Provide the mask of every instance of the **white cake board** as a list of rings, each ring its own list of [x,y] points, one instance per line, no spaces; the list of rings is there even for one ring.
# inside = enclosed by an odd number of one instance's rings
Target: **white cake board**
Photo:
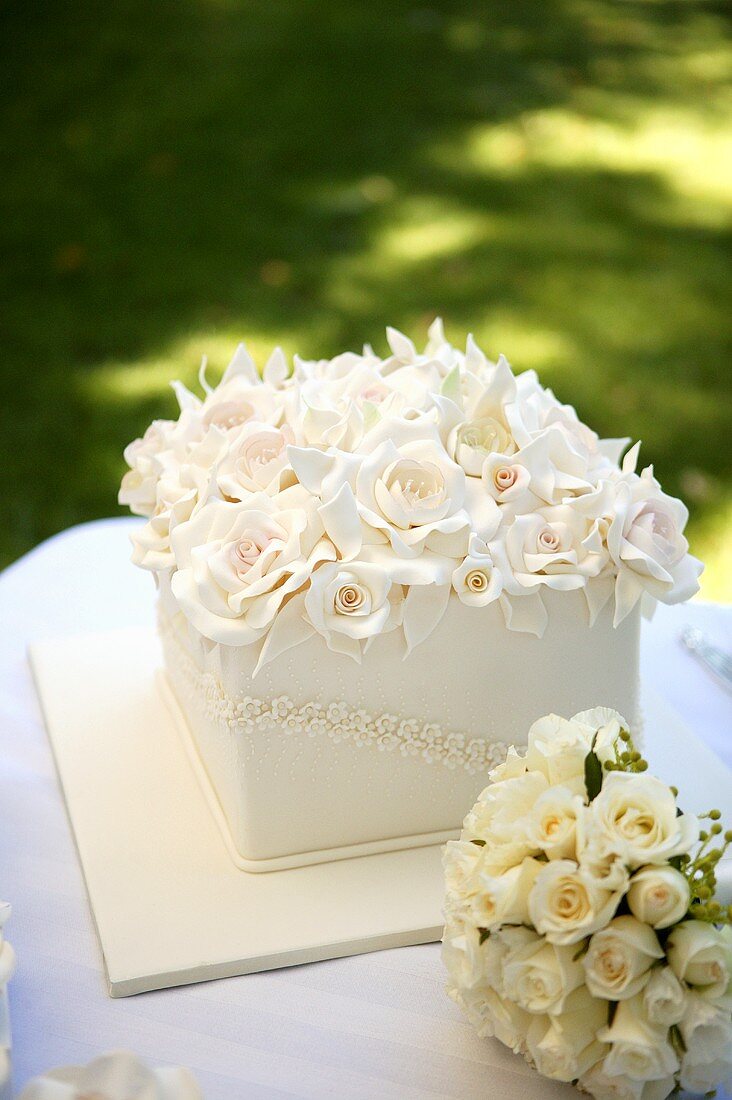
[[[148,630],[128,630],[34,643],[30,657],[103,952],[111,997],[123,997],[148,990],[440,939],[443,889],[440,846],[417,848],[253,876],[233,864],[173,718],[155,682],[161,659],[156,635]],[[695,810],[717,805],[732,819],[732,787],[728,770],[658,699],[646,699],[646,751],[656,772],[680,787],[685,806]]]

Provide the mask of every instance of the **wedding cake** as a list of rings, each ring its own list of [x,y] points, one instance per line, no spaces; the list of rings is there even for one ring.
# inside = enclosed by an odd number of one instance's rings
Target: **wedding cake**
[[[601,439],[529,371],[515,376],[505,358],[490,362],[469,336],[464,353],[449,345],[437,320],[422,354],[402,333],[387,329],[390,354],[383,359],[371,349],[290,365],[277,348],[260,374],[242,344],[215,389],[201,369],[202,398],[174,382],[181,415],[174,421],[156,421],[128,449],[119,500],[147,520],[133,535],[133,561],[155,574],[167,681],[216,795],[237,863],[248,870],[264,870],[438,842],[458,834],[462,817],[511,743],[520,743],[535,719],[551,711],[568,716],[599,703],[619,711],[635,727],[639,718],[639,618],[643,601],[681,602],[697,591],[701,564],[687,553],[685,505],[663,493],[650,467],[636,473],[638,448],[625,439]]]

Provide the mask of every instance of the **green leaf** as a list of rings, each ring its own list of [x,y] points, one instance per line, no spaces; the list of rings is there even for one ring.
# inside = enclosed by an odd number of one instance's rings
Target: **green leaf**
[[[479,945],[483,945],[486,940],[490,937],[490,930],[486,929],[479,929]]]
[[[442,383],[440,393],[445,397],[458,404],[460,403],[461,391],[460,369],[457,365],[447,374]]]
[[[584,765],[584,774],[585,784],[589,801],[592,802],[599,793],[602,787],[603,779],[603,771],[601,763],[596,753],[591,749],[585,758]]]
[[[481,839],[473,839],[472,838],[471,843],[477,846],[481,847],[485,846],[486,842],[485,840]]]
[[[608,1001],[608,1027],[612,1027],[612,1026],[618,1006],[618,1001]]]

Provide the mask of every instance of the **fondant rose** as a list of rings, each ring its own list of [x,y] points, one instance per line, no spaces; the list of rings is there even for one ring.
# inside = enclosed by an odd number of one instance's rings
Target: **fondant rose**
[[[188,618],[206,638],[229,645],[249,644],[261,638],[267,631],[286,598],[304,585],[317,565],[335,557],[335,548],[323,535],[323,529],[312,499],[302,487],[296,486],[274,497],[255,493],[243,502],[211,501],[188,522],[175,528],[172,539],[177,570],[171,580],[172,592]]]
[[[387,439],[364,458],[356,475],[355,490],[360,512],[366,523],[383,534],[398,554],[409,557],[428,549],[456,557],[468,549],[469,517],[463,509],[465,475],[461,468],[451,461],[437,440],[423,439],[398,445]]]
[[[485,543],[475,535],[471,539],[468,555],[452,574],[452,586],[462,603],[475,607],[482,607],[498,598],[502,589],[502,578],[499,570],[495,568],[492,558]]]
[[[218,466],[216,476],[219,489],[228,500],[241,500],[251,493],[263,491],[273,495],[294,482],[287,455],[287,447],[295,441],[294,433],[288,424],[278,428],[253,421],[243,427],[229,445],[229,450]]]
[[[611,515],[607,526],[606,541],[610,557],[618,571],[615,590],[616,604],[615,623],[623,619],[645,590],[661,602],[674,603],[690,598],[699,588],[698,580],[703,568],[700,562],[688,554],[688,544],[683,533],[689,513],[682,502],[663,493],[650,471],[646,469],[642,476],[625,479],[617,484]]]
[[[403,599],[403,590],[400,584],[393,584],[387,572],[378,566],[362,562],[324,564],[313,573],[304,601],[305,613],[310,623],[325,639],[329,648],[360,660],[364,641],[398,626],[401,622]]]
[[[133,562],[143,568],[155,571],[170,569],[175,564],[171,546],[171,534],[176,526],[190,519],[205,503],[210,492],[211,470],[215,466],[225,447],[225,436],[219,429],[211,427],[201,441],[185,448],[185,457],[179,458],[166,452],[161,461],[162,470],[156,486],[156,503],[148,523],[132,534]]]
[[[513,592],[522,589],[535,589],[542,585],[559,590],[570,590],[584,587],[590,577],[597,576],[603,568],[604,560],[601,553],[588,550],[583,543],[588,530],[588,523],[569,506],[559,506],[516,517],[506,531],[505,540],[491,542],[490,548],[504,578],[504,584]]]

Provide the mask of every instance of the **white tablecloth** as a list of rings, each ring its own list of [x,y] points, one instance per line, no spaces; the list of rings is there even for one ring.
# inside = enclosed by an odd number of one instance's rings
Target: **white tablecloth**
[[[194,1070],[208,1100],[269,1097],[410,1098],[493,1096],[483,1045],[445,996],[437,945],[389,951],[113,1001],[105,991],[100,953],[25,654],[31,639],[153,622],[153,581],[129,564],[127,534],[135,520],[109,520],[74,528],[40,546],[0,576],[0,895],[13,903],[13,916],[6,932],[18,955],[18,971],[10,986],[15,1086],[54,1064],[87,1061],[104,1050],[128,1048],[155,1064],[186,1064]],[[679,608],[661,608],[644,633],[643,675],[719,755],[732,765],[732,700],[683,649],[676,638],[684,622],[700,626],[720,643],[732,649],[732,608],[698,603]]]

